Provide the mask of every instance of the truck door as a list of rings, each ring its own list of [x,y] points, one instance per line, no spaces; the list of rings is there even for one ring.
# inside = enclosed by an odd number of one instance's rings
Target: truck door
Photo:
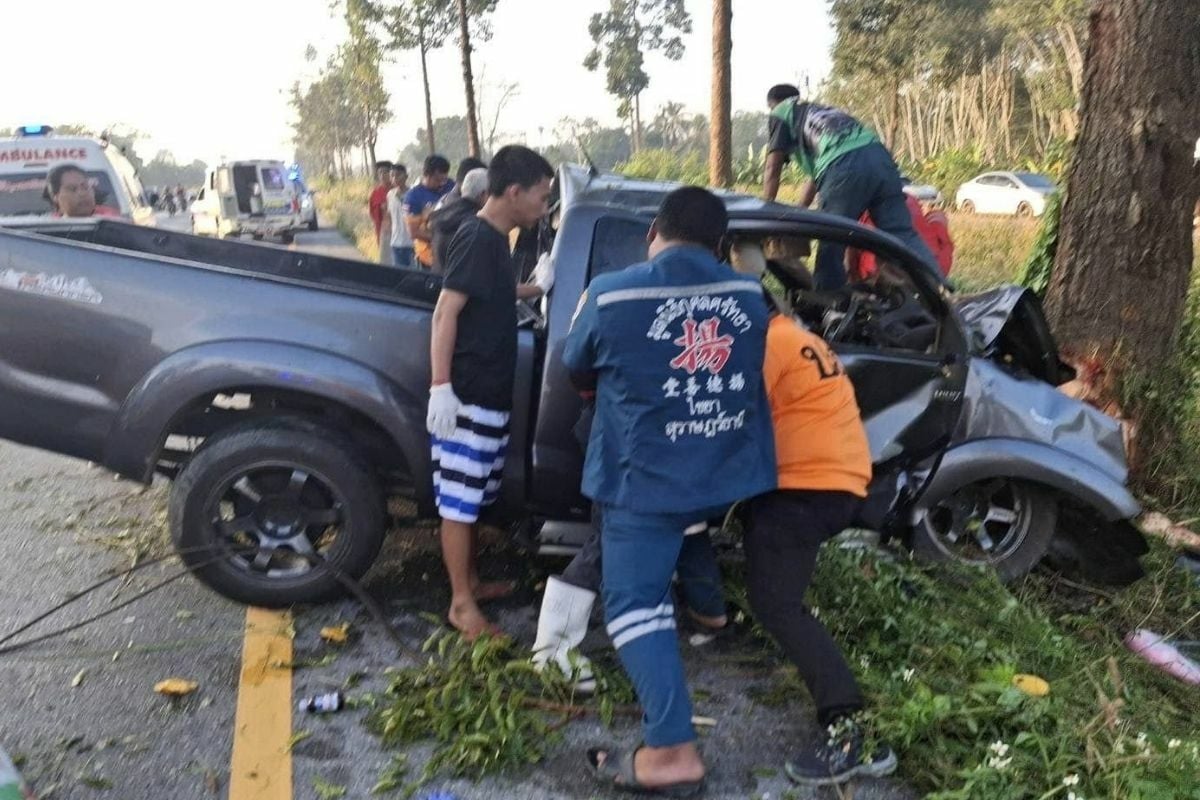
[[[215,186],[218,200],[217,213],[220,218],[227,219],[236,219],[241,212],[239,199],[235,187],[232,169],[226,165],[217,169],[215,173]]]

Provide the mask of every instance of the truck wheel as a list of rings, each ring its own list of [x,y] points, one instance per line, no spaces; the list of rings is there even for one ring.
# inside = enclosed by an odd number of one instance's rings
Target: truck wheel
[[[281,234],[280,238],[282,243],[282,244],[289,245],[293,243],[295,236],[293,232],[288,231]]]
[[[915,556],[931,561],[953,561],[974,565],[989,565],[994,567],[1002,581],[1012,581],[1027,574],[1044,556],[1055,533],[1059,504],[1050,492],[1031,483],[1001,477],[970,484],[952,491],[944,497],[923,499],[924,512],[912,531],[912,543]]]
[[[330,571],[310,558],[316,554],[345,575],[358,579],[369,569],[381,548],[386,529],[385,497],[373,471],[356,457],[353,445],[329,431],[299,421],[294,425],[271,424],[239,429],[214,438],[197,452],[172,487],[169,509],[172,537],[183,561],[203,583],[225,597],[241,603],[270,607],[319,602],[341,595],[345,588]]]

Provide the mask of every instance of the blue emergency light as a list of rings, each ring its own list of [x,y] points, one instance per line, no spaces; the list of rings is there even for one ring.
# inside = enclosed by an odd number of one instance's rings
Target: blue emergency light
[[[18,136],[23,137],[36,137],[49,135],[54,129],[48,125],[26,125],[18,128]]]

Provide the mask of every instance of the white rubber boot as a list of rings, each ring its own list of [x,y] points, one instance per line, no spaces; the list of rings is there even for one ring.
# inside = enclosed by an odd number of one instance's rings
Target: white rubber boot
[[[565,675],[574,677],[576,691],[586,695],[595,692],[596,682],[589,660],[576,649],[587,634],[589,618],[596,596],[594,592],[574,586],[555,577],[551,577],[547,580],[539,617],[536,639],[533,648],[533,662],[539,671],[553,660]]]

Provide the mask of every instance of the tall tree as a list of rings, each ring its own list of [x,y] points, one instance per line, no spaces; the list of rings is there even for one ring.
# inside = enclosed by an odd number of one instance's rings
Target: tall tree
[[[428,65],[428,56],[431,51],[441,48],[458,25],[458,9],[453,0],[411,0],[388,8],[381,13],[390,37],[389,48],[405,51],[415,50],[419,53],[423,88],[426,123],[425,127],[427,151],[430,155],[437,150]]]
[[[471,61],[470,26],[470,12],[468,0],[457,0],[459,24],[459,42],[461,57],[466,105],[468,132],[469,154],[478,159],[481,155],[481,149],[477,108],[476,106],[474,80]]]
[[[622,117],[630,120],[634,151],[642,147],[642,128],[640,108],[640,95],[649,85],[650,80],[645,68],[645,53],[660,52],[670,60],[679,60],[684,53],[683,35],[691,33],[692,23],[683,0],[611,0],[608,12],[592,14],[588,29],[594,44],[582,63],[590,71],[596,71],[603,62],[606,74],[607,91],[620,101],[618,110]]]
[[[1047,312],[1068,357],[1096,362],[1116,379],[1135,374],[1155,374],[1167,363],[1178,340],[1192,260],[1192,208],[1200,188],[1200,173],[1194,163],[1194,150],[1200,131],[1200,19],[1193,0],[1098,0],[1090,14],[1078,142],[1069,171],[1055,263],[1047,296]]]
[[[384,48],[375,33],[375,27],[381,20],[378,8],[368,0],[346,0],[345,18],[349,31],[349,39],[338,50],[339,68],[344,71],[353,112],[358,121],[362,146],[370,165],[376,161],[376,147],[380,128],[393,117],[388,107],[390,96],[384,86],[380,66],[384,57]]]
[[[732,0],[713,0],[712,41],[712,75],[709,152],[709,181],[713,186],[729,187],[733,182],[732,159],[731,59],[732,45]]]

